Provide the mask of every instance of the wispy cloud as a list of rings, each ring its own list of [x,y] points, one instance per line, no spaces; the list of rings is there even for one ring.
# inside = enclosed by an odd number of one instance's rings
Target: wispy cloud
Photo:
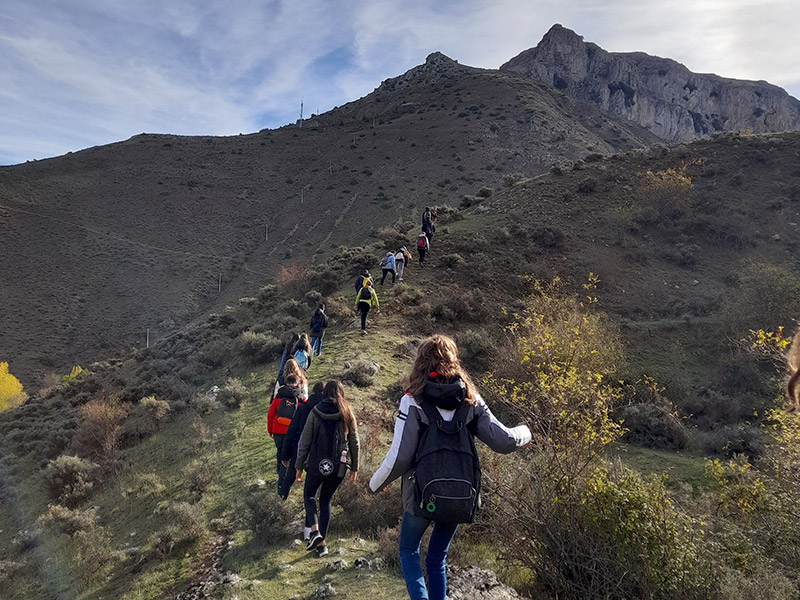
[[[105,0],[5,0],[0,13],[0,164],[9,164],[120,140],[141,132],[224,135],[278,126],[297,119],[301,97],[308,113],[327,110],[368,93],[382,81],[421,63],[429,52],[440,51],[465,64],[493,69],[535,43],[557,21],[611,51],[642,51],[679,60],[692,70],[739,78],[766,79],[800,96],[800,63],[792,29],[800,20],[796,0],[699,0],[665,3],[661,0],[604,0],[545,0],[534,2],[519,0],[235,0],[138,0]]]

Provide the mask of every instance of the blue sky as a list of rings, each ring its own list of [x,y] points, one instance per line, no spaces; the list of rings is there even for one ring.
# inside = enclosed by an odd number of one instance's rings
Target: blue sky
[[[4,0],[0,6],[0,165],[14,164],[126,139],[141,132],[198,135],[232,135],[281,126],[297,119],[302,98],[306,115],[354,100],[372,91],[382,81],[422,63],[430,52],[440,51],[466,65],[495,69],[520,52],[536,45],[553,23],[560,23],[609,51],[640,51],[675,59],[696,72],[712,72],[727,77],[768,80],[800,98],[800,47],[796,43],[800,2],[796,0],[538,0]]]

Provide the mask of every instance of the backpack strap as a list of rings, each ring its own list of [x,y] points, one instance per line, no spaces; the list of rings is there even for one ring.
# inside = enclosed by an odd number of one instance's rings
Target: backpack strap
[[[419,405],[425,413],[429,421],[429,425],[440,424],[444,423],[444,420],[441,414],[438,410],[432,403],[421,400]],[[469,411],[469,405],[466,401],[462,401],[455,413],[452,422],[456,424],[457,428],[459,429],[465,426],[469,428],[469,424],[467,424],[467,415]]]

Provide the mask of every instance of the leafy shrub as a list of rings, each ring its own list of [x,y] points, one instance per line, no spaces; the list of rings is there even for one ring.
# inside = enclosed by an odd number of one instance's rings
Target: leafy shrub
[[[370,387],[374,382],[374,378],[380,367],[374,361],[360,360],[350,365],[346,365],[341,377],[342,382],[349,382],[358,387]]]
[[[465,262],[463,257],[456,253],[450,253],[442,256],[439,260],[440,265],[446,268],[456,268],[462,266]]]
[[[79,531],[75,534],[74,539],[76,550],[75,555],[78,576],[84,584],[89,585],[95,584],[104,579],[112,567],[114,563],[121,559],[123,553],[115,552],[111,546],[111,537],[106,528],[99,526],[94,526],[86,530]]]
[[[471,195],[463,195],[460,205],[461,208],[468,208],[482,201],[484,199]]]
[[[552,250],[563,250],[564,234],[560,230],[550,227],[539,227],[541,228],[536,228],[531,231],[531,238],[534,243],[543,248],[546,248]]]
[[[618,413],[626,430],[622,439],[629,443],[648,448],[667,450],[678,450],[683,449],[687,446],[689,439],[688,431],[678,418],[663,408],[652,404],[640,403],[622,407]]]
[[[79,457],[63,455],[48,463],[44,473],[45,482],[50,497],[69,507],[74,506],[83,501],[92,491],[99,469],[97,464]]]
[[[389,250],[393,250],[403,246],[407,245],[407,242],[405,234],[400,232],[394,227],[384,227],[378,230],[377,235],[378,239],[382,242],[383,246]]]
[[[485,187],[481,187],[477,193],[478,196],[482,198],[488,198],[492,196],[494,192],[493,188],[484,186]]]
[[[217,400],[229,408],[239,408],[247,392],[246,388],[239,378],[229,378],[223,388],[218,391]]]
[[[23,386],[16,377],[9,372],[9,367],[7,362],[0,362],[0,411],[10,408],[18,406],[24,402],[27,397],[23,390]]]
[[[494,348],[486,333],[481,331],[470,329],[457,335],[457,341],[459,352],[459,358],[468,367],[481,371],[485,370],[491,364],[491,360],[494,353]]]
[[[736,293],[726,295],[728,298],[723,306],[723,313],[727,326],[740,336],[750,330],[765,329],[776,330],[781,326],[786,327],[793,323],[800,311],[800,274],[788,264],[775,264],[750,260],[743,262],[737,274],[738,286]]]
[[[192,471],[189,478],[189,487],[190,491],[200,496],[209,490],[213,482],[213,474],[209,463],[206,456],[200,460]]]
[[[65,375],[61,379],[61,384],[67,385],[75,381],[82,375],[86,372],[84,369],[78,365],[74,366],[69,374]]]
[[[265,333],[258,333],[248,330],[240,334],[238,341],[242,351],[245,355],[249,356],[258,363],[268,362],[279,356],[282,350],[282,345],[280,340],[273,336]]]

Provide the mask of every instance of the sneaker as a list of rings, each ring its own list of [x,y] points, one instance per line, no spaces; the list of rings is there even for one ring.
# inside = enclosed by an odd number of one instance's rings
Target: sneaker
[[[307,544],[306,550],[309,551],[313,550],[319,546],[324,540],[323,536],[317,531],[312,531],[310,539]]]
[[[361,329],[363,330],[361,330],[361,335],[366,335],[366,330]]]
[[[321,557],[325,556],[329,554],[329,552],[326,546],[324,545],[323,545],[316,548],[316,553],[317,557]]]

